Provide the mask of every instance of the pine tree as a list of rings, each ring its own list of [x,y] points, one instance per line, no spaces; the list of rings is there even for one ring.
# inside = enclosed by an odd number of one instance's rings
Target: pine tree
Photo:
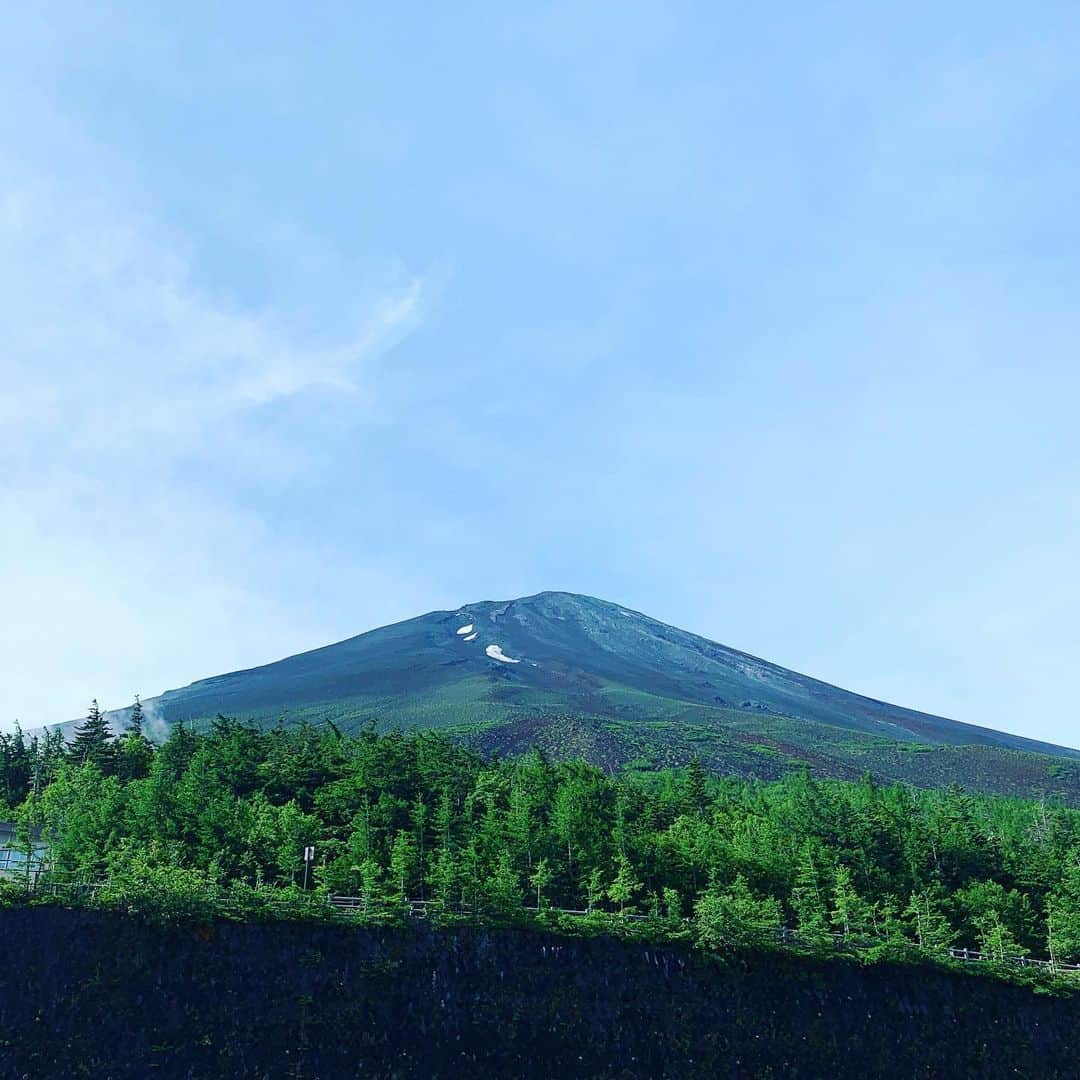
[[[439,844],[444,848],[450,847],[454,820],[454,814],[452,794],[449,787],[445,786],[441,790],[435,812],[434,825]]]
[[[364,912],[370,914],[378,912],[385,902],[385,892],[381,867],[377,862],[369,857],[364,859],[359,868],[359,872],[361,884],[360,893]]]
[[[688,765],[686,771],[686,799],[689,809],[700,816],[704,814],[707,796],[707,777],[700,758],[695,756]]]
[[[730,886],[722,889],[714,879],[694,907],[697,940],[701,945],[714,950],[751,948],[773,943],[781,924],[781,911],[779,903],[772,896],[759,899],[754,896],[741,873]]]
[[[607,891],[608,898],[619,905],[620,914],[625,913],[626,908],[633,898],[643,888],[642,883],[636,880],[629,860],[623,855],[618,855],[616,861],[616,876]]]
[[[421,793],[418,793],[410,809],[410,815],[416,839],[417,853],[418,878],[420,883],[421,899],[425,898],[424,887],[426,863],[425,851],[426,825],[428,817],[428,808]]]
[[[154,748],[143,732],[144,712],[139,695],[136,694],[127,729],[112,747],[116,772],[120,779],[126,781],[145,778],[148,774],[153,757]]]
[[[1051,960],[1055,965],[1063,963],[1076,963],[1080,958],[1080,905],[1069,897],[1052,897],[1047,906],[1047,938],[1048,950]]]
[[[511,790],[506,825],[508,834],[516,855],[524,861],[526,867],[531,870],[534,832],[534,808],[531,794],[524,784],[519,781],[514,784]]]
[[[797,919],[799,942],[812,948],[823,948],[831,939],[827,912],[811,847],[807,843],[798,867],[791,896],[791,904]]]
[[[488,896],[495,910],[502,914],[512,914],[520,912],[522,904],[522,892],[520,876],[513,867],[509,850],[504,849],[499,852],[498,860],[494,869],[486,884]]]
[[[428,877],[431,886],[433,900],[439,909],[445,911],[458,901],[460,897],[459,887],[461,874],[459,862],[452,848],[441,847],[434,859]]]
[[[92,702],[86,720],[76,728],[75,735],[70,750],[70,758],[78,763],[95,762],[104,773],[111,772],[113,761],[112,735],[107,721],[96,698]]]
[[[911,920],[917,942],[922,949],[933,952],[941,952],[947,950],[956,939],[956,933],[941,909],[939,902],[929,889],[921,892],[912,894],[905,913]]]
[[[980,949],[998,963],[1003,963],[1023,955],[1023,950],[1008,927],[1002,920],[998,911],[989,911],[976,918]]]
[[[416,845],[411,835],[406,830],[399,830],[392,845],[390,860],[391,872],[396,890],[397,899],[404,903],[408,898],[408,887],[414,875],[417,861]]]
[[[830,916],[833,927],[846,938],[862,938],[870,932],[873,922],[872,906],[863,899],[855,888],[850,870],[841,863],[836,868],[833,891],[833,906]]]
[[[15,730],[12,735],[0,733],[0,806],[6,805],[13,808],[22,802],[29,793],[36,755],[31,753],[26,745],[20,725],[16,720]]]
[[[554,803],[551,812],[551,821],[557,837],[566,844],[567,870],[573,874],[573,847],[582,823],[579,786],[575,780],[567,779],[556,790]]]
[[[587,911],[591,914],[606,895],[606,888],[604,884],[603,875],[599,867],[594,867],[590,872],[586,880]]]
[[[143,735],[144,710],[141,701],[140,696],[136,693],[128,726],[128,732],[139,736]]]
[[[898,903],[892,896],[886,896],[876,904],[877,942],[867,951],[868,958],[875,960],[889,960],[906,961],[914,959],[915,947],[905,932],[905,924],[900,916]]]
[[[537,864],[529,880],[536,890],[536,901],[537,911],[541,908],[543,900],[543,891],[551,882],[553,875],[546,858],[541,858]]]
[[[664,912],[666,921],[670,927],[676,927],[682,922],[683,912],[682,898],[677,890],[670,887],[664,887],[662,894]]]

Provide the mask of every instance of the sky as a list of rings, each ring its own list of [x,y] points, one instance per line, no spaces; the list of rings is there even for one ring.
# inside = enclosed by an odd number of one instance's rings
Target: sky
[[[648,3],[454,4],[57,3],[8,10],[0,67],[0,724],[34,726],[82,716],[92,696],[111,708],[207,676],[276,659],[429,610],[559,588],[599,596],[855,691],[966,721],[1080,747],[1080,213],[1080,13],[1075,4]]]

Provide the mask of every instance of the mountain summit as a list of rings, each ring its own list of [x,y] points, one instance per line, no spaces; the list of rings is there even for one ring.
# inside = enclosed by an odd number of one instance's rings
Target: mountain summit
[[[605,766],[658,767],[699,757],[717,770],[770,777],[804,764],[831,775],[871,774],[929,784],[957,780],[991,789],[1025,791],[1080,783],[1080,752],[891,705],[837,688],[603,600],[562,592],[545,592],[516,600],[469,604],[451,611],[436,611],[267,665],[199,681],[146,703],[167,723],[204,721],[220,713],[263,723],[331,720],[346,730],[375,722],[381,727],[439,728],[487,750],[514,751],[537,745],[556,754],[581,754]]]

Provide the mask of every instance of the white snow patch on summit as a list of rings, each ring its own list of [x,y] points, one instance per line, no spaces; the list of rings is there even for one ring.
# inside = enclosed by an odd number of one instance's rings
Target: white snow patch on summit
[[[520,660],[511,658],[505,655],[502,650],[501,646],[496,644],[488,645],[485,651],[487,656],[492,659],[506,663],[520,663]]]
[[[466,625],[459,628],[456,632],[459,635],[466,635],[471,634],[474,628],[472,623]]]

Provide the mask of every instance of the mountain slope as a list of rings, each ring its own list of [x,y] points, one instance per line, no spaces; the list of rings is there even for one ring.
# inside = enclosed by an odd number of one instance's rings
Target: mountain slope
[[[207,720],[220,712],[261,722],[331,719],[349,729],[375,720],[383,727],[440,727],[488,750],[518,750],[537,743],[556,753],[582,753],[607,766],[675,764],[697,755],[719,770],[771,776],[804,762],[833,775],[856,775],[862,771],[934,784],[956,779],[995,790],[1058,790],[1069,796],[1072,783],[1080,784],[1080,752],[895,706],[846,691],[662,623],[618,605],[579,595],[550,592],[507,602],[483,602],[428,614],[264,666],[207,679],[166,693],[148,703],[166,722]]]

